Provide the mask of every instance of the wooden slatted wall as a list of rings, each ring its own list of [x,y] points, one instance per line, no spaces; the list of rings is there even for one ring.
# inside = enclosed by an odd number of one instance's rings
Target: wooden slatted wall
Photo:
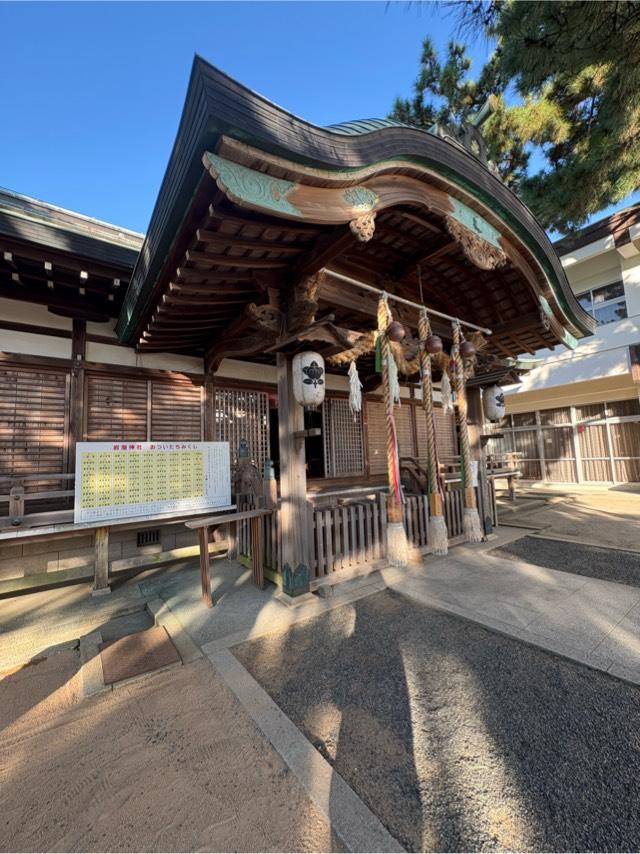
[[[91,441],[106,441],[117,440],[146,441],[148,437],[147,423],[148,389],[146,380],[137,380],[127,377],[119,377],[97,374],[87,376],[86,411],[86,440]]]
[[[93,374],[87,377],[87,394],[86,437],[88,441],[107,441],[121,439],[136,441],[202,441],[202,391],[200,385]]]
[[[369,475],[385,474],[387,470],[386,451],[386,429],[383,403],[374,401],[367,401],[365,405],[366,425],[366,435],[369,469]]]
[[[457,456],[458,448],[454,415],[449,414],[445,415],[440,407],[434,407],[434,419],[436,431],[437,455],[443,459]],[[425,465],[427,458],[427,447],[426,416],[420,404],[415,408],[417,443],[418,441],[417,456],[421,463]]]
[[[157,382],[151,382],[151,416],[150,439],[154,441],[202,441],[202,387],[197,385]]]
[[[395,407],[394,413],[399,449],[400,457],[406,457],[415,458],[416,454],[413,427],[413,413],[414,407],[409,404],[405,403],[399,407]]]
[[[612,476],[606,428],[604,424],[598,425],[584,425],[578,433],[579,448],[582,461],[583,478],[588,481],[602,482],[611,480]]]
[[[68,396],[69,374],[64,372],[35,371],[18,369],[1,369],[0,374],[0,475],[23,475],[64,472],[66,465],[66,434],[68,422],[65,413]]]

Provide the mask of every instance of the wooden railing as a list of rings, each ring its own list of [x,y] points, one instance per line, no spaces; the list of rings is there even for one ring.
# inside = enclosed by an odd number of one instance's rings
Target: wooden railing
[[[73,521],[73,506],[75,474],[63,473],[53,473],[7,477],[0,477],[0,505],[8,504],[7,516],[0,516],[0,529],[15,527],[32,527]],[[62,503],[69,502],[72,507],[61,510],[49,510],[42,512],[41,508],[49,502]],[[70,484],[67,489],[56,489],[51,487],[56,484]],[[37,501],[41,507],[35,506]]]
[[[386,552],[386,497],[383,491],[372,491],[367,497],[333,496],[330,504],[309,505],[312,549],[311,570],[313,578],[324,577],[336,571],[371,564],[384,559]],[[62,489],[41,488],[45,484],[67,483],[72,487],[75,476],[71,474],[50,474],[0,479],[0,486],[8,490],[0,496],[0,502],[9,502],[9,515],[0,517],[0,529],[21,526],[26,528],[73,520],[73,509],[44,512],[28,512],[31,502],[73,500],[74,488]],[[456,459],[445,463],[446,485],[444,493],[444,511],[450,542],[457,543],[463,537],[463,493]],[[408,539],[416,554],[429,552],[428,498],[423,494],[407,494],[405,508],[405,527]],[[264,552],[263,561],[265,569],[281,573],[281,542],[278,507],[274,512],[260,519]],[[249,557],[250,547],[249,523],[241,523],[237,525],[236,541],[230,543],[230,551],[241,557]],[[484,509],[479,489],[478,496],[482,519],[490,515],[496,525],[493,479],[490,474],[489,483],[490,497],[488,510]],[[257,509],[256,499],[244,499],[238,503],[238,511]]]

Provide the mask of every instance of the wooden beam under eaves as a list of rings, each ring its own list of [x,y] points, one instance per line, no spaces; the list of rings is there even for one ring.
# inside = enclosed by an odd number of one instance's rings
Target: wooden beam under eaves
[[[212,306],[241,305],[251,301],[255,294],[247,296],[241,295],[224,298],[213,295],[209,296],[205,294],[194,294],[173,293],[163,295],[162,300],[162,305],[191,306]]]
[[[187,250],[185,253],[185,263],[206,263],[213,266],[225,266],[249,269],[272,269],[281,268],[287,266],[289,262],[284,259],[280,260],[245,257],[238,257],[226,255],[214,255],[195,250]]]
[[[252,282],[252,276],[250,272],[239,271],[212,272],[202,269],[182,267],[177,267],[174,279],[176,283],[201,283],[211,284],[231,282]]]
[[[311,235],[322,230],[321,226],[272,218],[247,212],[241,216],[236,208],[233,213],[217,208],[210,204],[208,211],[209,219],[241,227],[248,226],[257,226],[266,229],[295,234]]]
[[[338,226],[332,233],[324,234],[318,238],[314,246],[295,266],[291,272],[291,280],[298,281],[317,272],[331,262],[356,242],[356,238],[348,226]]]
[[[297,254],[304,250],[306,246],[289,242],[245,238],[217,231],[202,228],[196,230],[196,240],[205,244],[218,247],[275,252],[290,254]]]
[[[444,234],[443,230],[420,216],[411,212],[402,210],[395,210],[392,212],[401,218],[418,225],[424,229],[436,234]]]
[[[87,272],[91,275],[112,279],[115,273],[121,270],[123,274],[121,278],[123,284],[128,284],[131,268],[125,267],[120,264],[108,264],[88,258],[82,259],[64,252],[57,252],[49,247],[43,248],[6,237],[0,236],[0,250],[11,253],[16,261],[23,259],[39,263],[50,262],[63,270],[73,271],[74,273]]]

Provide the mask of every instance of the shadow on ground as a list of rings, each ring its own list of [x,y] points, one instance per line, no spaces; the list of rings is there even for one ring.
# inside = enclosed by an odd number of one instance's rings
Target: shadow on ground
[[[583,851],[637,850],[640,846],[640,815],[637,810],[636,783],[640,769],[640,689],[386,591],[233,648],[236,656],[407,850],[469,851],[484,850]]]
[[[493,555],[504,558],[516,558],[538,566],[578,575],[640,587],[640,554],[612,549],[605,549],[564,541],[525,536],[520,539],[507,543],[491,551]]]

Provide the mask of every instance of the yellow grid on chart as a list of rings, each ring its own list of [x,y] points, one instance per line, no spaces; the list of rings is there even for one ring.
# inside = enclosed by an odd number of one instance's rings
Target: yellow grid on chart
[[[83,453],[80,476],[82,509],[110,506],[117,506],[205,497],[204,456],[202,450],[159,451],[128,451],[106,450]]]

